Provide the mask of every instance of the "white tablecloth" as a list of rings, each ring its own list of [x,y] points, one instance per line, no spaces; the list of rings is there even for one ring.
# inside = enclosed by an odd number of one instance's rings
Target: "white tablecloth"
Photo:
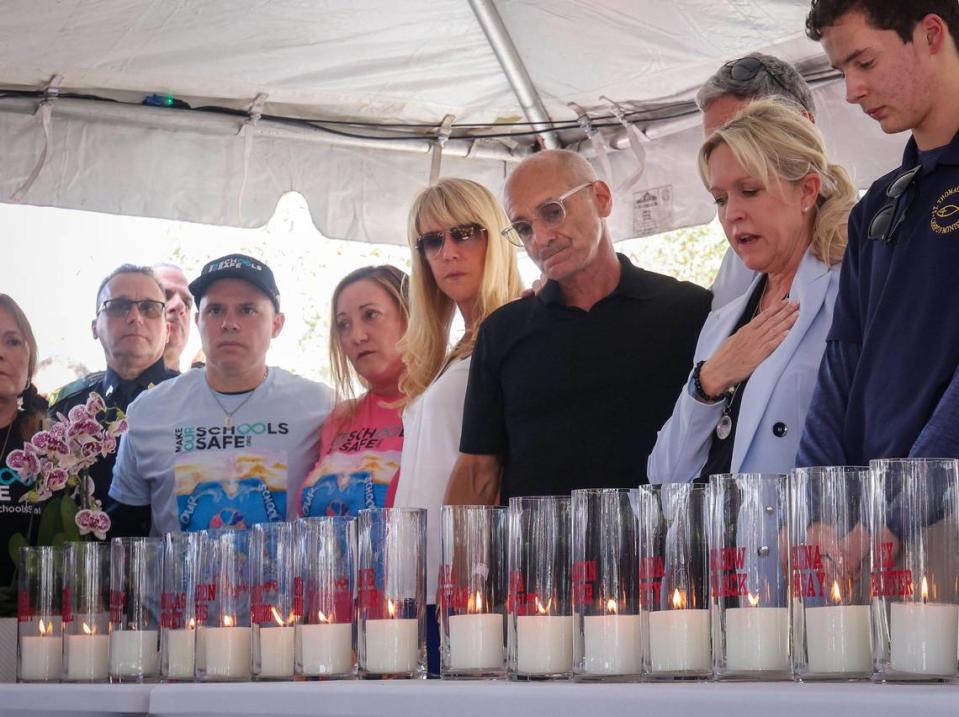
[[[504,714],[520,714],[524,717],[609,717],[621,715],[662,715],[666,717],[937,717],[955,717],[959,712],[959,685],[904,685],[757,683],[609,684],[474,682],[447,682],[425,681],[226,684],[94,685],[0,685],[0,712],[1,716],[74,715],[160,715],[166,717],[204,717],[246,715],[334,715],[346,717],[491,717]]]
[[[151,691],[158,685],[129,685],[93,684],[89,685],[33,684],[0,684],[0,714],[4,717],[36,717],[43,715],[90,717],[94,715],[109,715],[113,717],[148,714]]]
[[[414,682],[348,682],[217,685],[163,685],[151,694],[151,713],[167,717],[211,717],[215,715],[335,715],[349,717],[490,717],[512,713],[526,717],[591,717],[657,715],[668,717],[876,717],[883,715],[899,717],[955,717],[959,712],[959,685],[911,685],[754,683],[604,684],[412,681]]]

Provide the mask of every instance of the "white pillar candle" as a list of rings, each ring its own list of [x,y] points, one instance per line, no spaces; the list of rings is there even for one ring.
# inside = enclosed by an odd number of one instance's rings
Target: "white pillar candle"
[[[365,621],[366,657],[365,668],[368,673],[382,674],[413,672],[418,668],[419,641],[418,621],[414,619],[378,619]]]
[[[166,666],[165,677],[175,679],[190,679],[194,678],[197,630],[185,628],[183,629],[168,629],[165,633],[166,657]]]
[[[113,630],[110,635],[110,675],[116,677],[157,676],[159,673],[158,630]]]
[[[503,615],[496,613],[487,614],[469,614],[453,615],[449,617],[449,635],[450,649],[449,668],[456,670],[491,670],[502,669],[504,665],[504,624]]]
[[[110,639],[107,634],[73,634],[65,636],[66,671],[65,679],[69,681],[99,681],[107,679],[109,672],[109,653]]]
[[[745,607],[725,609],[725,629],[726,669],[733,671],[786,671],[788,667],[788,614],[786,608],[774,607]]]
[[[307,676],[339,675],[351,672],[353,667],[352,623],[330,623],[326,624],[296,625],[295,641],[296,659],[300,669],[300,674]]]
[[[207,678],[225,680],[248,680],[251,675],[251,628],[243,626],[230,626],[228,627],[207,627],[202,630],[203,639],[205,673]]]
[[[640,673],[640,664],[641,644],[640,639],[642,619],[640,615],[613,615],[584,616],[584,674],[605,675],[631,675]]]
[[[870,613],[868,605],[833,605],[806,608],[804,612],[805,636],[808,673],[815,674],[850,673],[867,674],[872,673],[872,659]]]
[[[667,609],[648,613],[648,629],[650,652],[650,670],[655,673],[709,673],[711,668],[710,633],[710,620],[709,611],[705,609]]]
[[[931,604],[908,602],[895,602],[890,605],[891,611],[890,630],[891,652],[890,666],[894,671],[905,673],[942,676],[954,676],[957,671],[957,635],[959,631],[959,606],[947,604]]]
[[[261,678],[283,678],[292,679],[294,672],[294,628],[290,626],[270,626],[268,627],[260,627],[258,631],[260,667],[257,676]]]
[[[567,673],[572,670],[573,621],[571,616],[534,615],[516,617],[517,671],[522,674],[531,675],[543,675]]]
[[[19,678],[24,681],[55,681],[60,679],[62,666],[62,641],[60,635],[43,635],[41,636],[24,636],[20,638],[20,669]]]

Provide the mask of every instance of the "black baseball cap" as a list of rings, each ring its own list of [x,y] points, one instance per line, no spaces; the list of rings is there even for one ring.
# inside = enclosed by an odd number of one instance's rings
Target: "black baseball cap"
[[[208,262],[203,268],[199,277],[189,284],[189,289],[198,305],[211,284],[220,279],[233,278],[240,279],[252,284],[259,289],[269,297],[277,311],[279,311],[279,292],[271,269],[264,263],[252,257],[240,254],[230,254]]]

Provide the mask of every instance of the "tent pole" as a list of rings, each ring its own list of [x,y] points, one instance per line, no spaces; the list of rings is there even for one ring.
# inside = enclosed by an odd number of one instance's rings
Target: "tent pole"
[[[547,149],[560,149],[563,145],[555,131],[551,130],[551,120],[501,17],[492,0],[469,0],[469,4],[485,34],[489,44],[497,58],[528,120],[537,130],[548,130],[539,135]]]

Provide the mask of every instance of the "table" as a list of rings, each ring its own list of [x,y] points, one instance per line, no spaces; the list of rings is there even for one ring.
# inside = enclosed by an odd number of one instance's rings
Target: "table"
[[[124,717],[149,714],[150,693],[158,685],[125,684],[121,685],[101,684],[79,684],[75,685],[57,684],[2,684],[0,688],[0,714],[4,717],[37,717],[41,715],[54,715],[65,717],[90,717],[94,715],[108,715],[112,717]]]
[[[920,704],[923,717],[954,717],[959,711],[959,685],[877,685],[766,683],[605,684],[407,681],[349,681],[317,683],[271,683],[228,685],[162,685],[151,694],[150,712],[165,717],[213,717],[219,715],[340,715],[352,717],[430,717],[434,716],[477,717],[505,714],[521,714],[525,717],[557,717],[564,715],[600,716],[605,715],[667,714],[671,717],[700,717],[726,714],[741,717],[808,717],[815,714],[836,714],[842,704],[842,717],[870,717],[912,714]]]
[[[0,715],[30,716],[45,715],[157,715],[163,717],[209,717],[245,715],[388,717],[488,717],[501,714],[521,714],[525,717],[543,717],[666,714],[670,717],[809,717],[816,714],[843,717],[900,717],[914,713],[923,717],[954,717],[959,711],[959,684],[937,685],[914,685],[747,683],[605,684],[474,682],[428,681],[350,681],[301,683],[110,685],[0,685]]]

